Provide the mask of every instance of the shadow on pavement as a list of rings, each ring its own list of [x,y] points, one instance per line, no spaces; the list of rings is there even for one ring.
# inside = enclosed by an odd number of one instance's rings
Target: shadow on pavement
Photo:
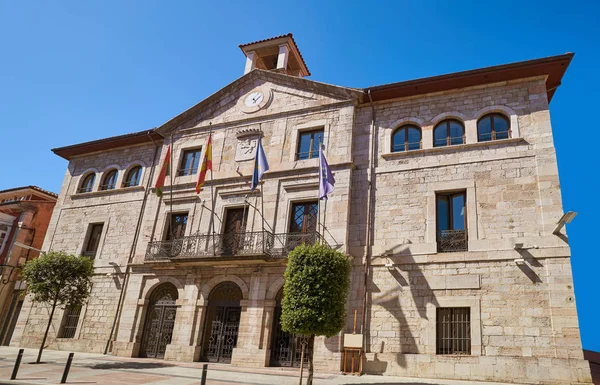
[[[373,382],[371,383],[360,383],[360,385],[438,385],[440,384],[427,383],[407,382],[398,382],[394,383],[384,382],[379,383]],[[358,385],[355,383],[345,383],[347,384],[342,384],[345,385]]]
[[[111,362],[109,363],[87,364],[77,365],[80,366],[85,367],[93,369],[155,369],[160,368],[173,367],[177,365],[164,363],[146,362]]]

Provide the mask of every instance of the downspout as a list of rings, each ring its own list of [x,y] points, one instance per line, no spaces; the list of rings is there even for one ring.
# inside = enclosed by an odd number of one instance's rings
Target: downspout
[[[372,202],[374,187],[373,179],[376,155],[375,152],[375,124],[376,116],[370,89],[368,89],[367,93],[370,103],[372,116],[370,130],[370,152],[368,174],[368,178],[369,186],[367,200],[367,221],[366,232],[367,230],[364,270],[364,285],[363,302],[362,323],[363,345],[365,348],[365,352],[369,352],[366,348],[367,323],[368,291],[371,262],[372,252],[372,238],[371,234],[372,222]]]
[[[160,147],[149,134],[153,131],[148,131],[148,136],[155,146],[155,150],[149,176],[147,182],[143,200],[141,206],[131,247],[127,263],[116,311],[109,336],[104,350],[104,354],[108,353],[110,347],[112,352],[111,344],[113,340],[123,306],[126,289],[128,285],[131,269],[130,265],[133,259],[142,224],[143,216],[148,197],[153,176],[155,169],[157,156]]]

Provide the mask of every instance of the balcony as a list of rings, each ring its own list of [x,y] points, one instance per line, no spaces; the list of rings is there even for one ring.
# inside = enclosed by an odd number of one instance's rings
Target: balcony
[[[467,237],[467,230],[442,230],[438,232],[438,237],[437,241],[438,245],[438,252],[456,252],[467,251],[467,244],[468,246]]]
[[[256,256],[272,258],[286,258],[288,253],[300,244],[313,244],[318,241],[325,242],[321,235],[317,232],[303,233],[290,233],[276,234],[266,231],[254,232],[199,235],[188,236],[168,241],[159,241],[149,242],[145,257],[146,262],[170,260],[199,259],[206,258],[249,257]]]

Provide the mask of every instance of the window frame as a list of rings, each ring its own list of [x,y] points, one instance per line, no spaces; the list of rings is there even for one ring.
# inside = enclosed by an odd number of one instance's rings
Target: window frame
[[[128,170],[123,181],[123,187],[127,188],[128,187],[135,187],[140,185],[142,181],[142,175],[143,169],[141,165],[135,165]],[[132,175],[131,174],[135,171],[137,171],[136,183],[134,184],[130,184],[129,181],[131,179]]]
[[[92,172],[89,173],[84,175],[84,176],[77,190],[77,193],[88,193],[93,191],[96,177],[96,173]],[[86,184],[90,184],[89,190],[83,186],[88,185]],[[89,177],[90,178],[92,179],[88,182],[87,183]]]
[[[88,229],[83,248],[82,247],[81,255],[92,259],[95,259],[99,252],[101,243],[105,228],[104,227],[104,222],[97,222],[88,224]],[[94,233],[94,229],[98,229],[96,228],[100,228],[100,229],[95,247],[95,250],[90,250],[91,242],[93,241]]]
[[[196,175],[200,167],[201,167],[202,147],[195,147],[183,149],[181,152],[181,158],[179,162],[178,170],[176,175],[181,177],[185,176],[189,176]],[[194,165],[196,158],[194,155],[191,162],[192,168],[184,168],[186,161],[186,155],[190,153],[197,153],[198,161],[197,166],[194,170]]]
[[[0,255],[1,255],[9,238],[12,227],[6,224],[2,223],[0,223]],[[1,228],[4,227],[5,229]]]
[[[462,195],[463,196],[464,206],[463,220],[464,228],[458,230],[464,232],[464,250],[455,250],[458,251],[468,251],[468,234],[469,230],[468,225],[468,210],[467,189],[462,189],[458,190],[439,192],[435,192],[435,232],[437,248],[437,252],[453,252],[453,250],[441,250],[440,244],[441,240],[440,233],[443,231],[453,231],[457,229],[454,229],[454,211],[452,202],[454,197]],[[446,230],[441,230],[440,227],[441,222],[440,220],[438,199],[443,196],[447,197],[448,206],[447,213],[448,221]]]
[[[61,327],[57,338],[71,339],[75,339],[77,335],[77,332],[81,318],[81,314],[83,309],[83,305],[78,306],[71,306],[66,308],[63,314],[63,318],[61,323]],[[68,319],[72,317],[76,319],[73,326]],[[73,314],[75,309],[77,310],[77,314],[75,318]],[[68,331],[67,335],[64,334]]]
[[[117,169],[110,169],[103,175],[102,182],[100,186],[99,185],[99,190],[103,191],[107,191],[116,189],[119,175],[119,173]],[[114,181],[109,185],[107,181],[114,176]]]
[[[433,133],[433,148],[452,146],[464,144],[466,143],[466,131],[464,122],[458,119],[454,118],[445,119],[434,126]],[[450,137],[451,133],[450,124],[453,123],[458,123],[462,129],[462,143],[458,143],[454,144],[452,143],[452,139],[456,139],[459,137]],[[441,145],[437,145],[436,140],[436,131],[439,129],[446,129],[446,143]]]
[[[512,138],[512,134],[511,119],[503,113],[497,112],[492,112],[487,114],[486,114],[478,119],[476,124],[477,128],[477,139],[478,143],[489,142],[499,140],[509,139]],[[507,131],[501,131],[502,133],[507,132],[507,138],[496,139],[496,135],[497,133],[495,129],[494,117],[499,117],[503,119],[507,123],[508,129]],[[490,119],[490,127],[491,131],[489,140],[481,140],[480,127],[480,122],[488,118]]]
[[[423,139],[422,130],[419,126],[412,124],[405,124],[400,126],[393,130],[391,137],[391,146],[390,150],[392,153],[399,152],[405,152],[418,150],[423,148]],[[409,147],[411,143],[408,142],[409,138],[409,129],[416,129],[419,134],[419,149],[410,149]],[[404,137],[404,149],[400,150],[401,149],[395,149],[394,140],[395,137],[401,130],[405,130]],[[413,144],[418,142],[412,142]]]
[[[190,219],[189,213],[190,212],[186,211],[176,212],[171,212],[167,213],[167,218],[166,218],[164,230],[162,240],[165,241],[172,241],[187,236],[188,223]],[[185,216],[186,218],[183,231],[183,235],[180,237],[171,237],[171,228],[174,215],[175,216]]]
[[[314,137],[316,133],[321,133],[323,141],[320,143],[323,144],[325,140],[325,127],[320,127],[318,128],[308,129],[299,131],[297,141],[295,156],[295,160],[298,161],[314,159],[318,158],[319,151],[318,144],[316,150],[314,147]],[[308,158],[301,158],[300,155],[306,152],[301,153],[300,151],[302,143],[302,137],[305,135],[310,135],[310,141],[308,154]]]
[[[468,356],[472,355],[473,336],[472,320],[471,318],[472,310],[470,306],[440,306],[435,309],[436,316],[435,319],[435,354],[449,356]],[[441,346],[444,341],[443,333],[440,337],[440,328],[444,329],[444,324],[440,325],[440,320],[443,316],[443,311],[449,311],[450,317],[450,322],[448,328],[448,332],[451,336],[449,337],[451,346],[449,352],[443,352],[448,348]],[[455,313],[467,318],[466,323],[466,329],[462,331],[466,333],[467,337],[456,337],[457,333],[461,326],[461,323],[465,324],[464,320],[459,321],[454,318]],[[460,343],[460,348],[455,345]]]

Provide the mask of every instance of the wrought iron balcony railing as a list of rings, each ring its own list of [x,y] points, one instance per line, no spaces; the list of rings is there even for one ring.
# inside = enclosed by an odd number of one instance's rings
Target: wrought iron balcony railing
[[[286,257],[288,253],[300,244],[313,244],[318,241],[325,242],[321,235],[315,232],[307,233],[296,233],[274,234],[267,231],[258,231],[256,232],[198,235],[183,237],[167,241],[159,241],[149,242],[145,257],[146,261],[168,260],[172,259],[226,257],[263,255],[271,257]]]
[[[467,239],[467,230],[442,230],[438,232],[438,236],[437,240],[438,246],[438,252],[454,252],[467,251],[468,240]]]

